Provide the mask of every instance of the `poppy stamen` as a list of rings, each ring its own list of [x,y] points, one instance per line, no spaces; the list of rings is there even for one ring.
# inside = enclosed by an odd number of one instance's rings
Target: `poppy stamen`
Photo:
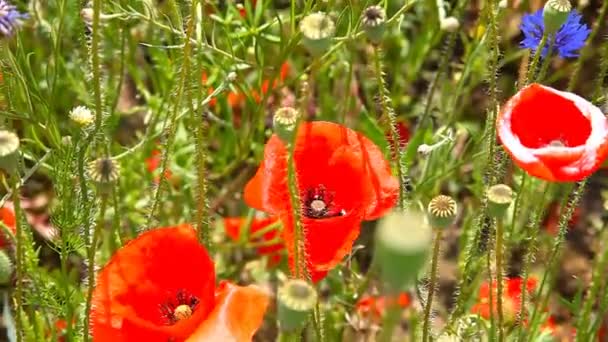
[[[335,207],[333,199],[334,199],[333,194],[327,192],[324,185],[320,185],[312,189],[308,189],[304,198],[304,215],[309,218],[318,219],[345,215],[345,210],[340,210]]]
[[[164,319],[167,325],[173,325],[182,320],[190,318],[193,314],[200,300],[196,296],[188,294],[185,290],[179,290],[175,296],[175,300],[172,299],[160,305],[160,309],[161,315]]]

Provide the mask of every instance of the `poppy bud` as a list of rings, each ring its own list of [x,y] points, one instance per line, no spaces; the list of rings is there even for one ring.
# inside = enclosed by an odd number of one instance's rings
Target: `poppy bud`
[[[286,143],[292,143],[293,137],[299,116],[299,112],[295,109],[291,107],[282,107],[277,110],[274,115],[273,120],[273,126],[274,130],[278,137]]]
[[[488,204],[488,208],[490,215],[494,217],[501,218],[505,214],[513,199],[513,193],[512,189],[508,186],[504,184],[498,184],[491,187],[487,190]]]
[[[0,250],[0,285],[5,285],[9,283],[12,277],[13,270],[13,266],[12,262],[7,254],[4,250]]]
[[[453,223],[455,217],[457,212],[457,203],[451,196],[440,195],[435,197],[429,202],[428,207],[428,216],[429,222],[433,228],[446,228]]]
[[[8,173],[12,173],[17,170],[18,160],[18,152],[20,143],[19,139],[17,135],[11,132],[3,130],[0,130],[0,169],[4,170]]]
[[[543,11],[543,16],[545,31],[548,34],[553,34],[557,32],[566,21],[572,9],[571,4],[569,0],[549,0],[545,5]]]
[[[303,44],[313,56],[317,57],[322,55],[330,47],[332,39],[335,33],[335,24],[331,18],[326,14],[322,12],[316,12],[304,17],[300,23],[300,27],[303,37]]]
[[[379,224],[376,234],[376,241],[377,245],[375,258],[381,268],[381,274],[384,281],[395,291],[401,290],[415,282],[419,271],[423,268],[427,260],[428,253],[432,238],[431,234],[431,230],[426,223],[422,214],[414,212],[393,212],[382,219]]]
[[[385,32],[386,20],[386,14],[383,8],[379,6],[369,6],[363,11],[362,16],[362,25],[365,32],[369,40],[375,44],[379,44],[382,40],[383,36]]]
[[[310,312],[317,303],[317,293],[314,287],[305,281],[300,279],[291,279],[283,283],[277,292],[278,306],[278,314],[280,325],[280,329],[284,331],[291,331],[303,328],[308,319]]]

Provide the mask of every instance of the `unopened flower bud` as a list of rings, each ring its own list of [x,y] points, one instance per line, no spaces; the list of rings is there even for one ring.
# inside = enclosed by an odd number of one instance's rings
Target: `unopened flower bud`
[[[491,187],[487,190],[488,206],[488,210],[491,216],[498,218],[501,218],[506,212],[508,208],[513,200],[513,193],[512,189],[508,186],[504,184],[499,184]]]
[[[19,138],[16,134],[5,130],[0,130],[0,169],[2,169],[9,173],[13,173],[17,171],[18,161],[18,152],[20,143]]]
[[[376,234],[376,260],[379,264],[382,278],[393,291],[399,291],[414,283],[419,272],[426,263],[429,249],[432,241],[431,230],[426,223],[423,214],[416,212],[394,212],[381,219]]]
[[[386,29],[386,14],[384,10],[381,6],[369,6],[363,11],[362,16],[362,25],[369,40],[375,44],[381,43]]]
[[[557,32],[566,21],[572,9],[572,6],[569,0],[550,0],[546,2],[543,11],[543,17],[545,32],[548,34],[553,34]]]
[[[278,308],[278,316],[280,324],[280,329],[284,331],[291,331],[303,328],[307,322],[310,312],[316,304],[318,298],[317,293],[314,287],[305,281],[300,279],[290,279],[281,285],[277,292]]]
[[[287,143],[291,143],[296,129],[297,123],[299,116],[299,112],[295,109],[291,107],[282,107],[277,110],[274,115],[273,120],[273,126],[274,130],[277,135],[283,142]]]
[[[230,72],[229,72],[226,78],[228,82],[234,82],[236,80],[237,76],[236,72],[232,71]]]
[[[460,24],[457,18],[451,16],[441,20],[440,25],[441,29],[447,32],[448,32],[452,33],[457,31],[460,26]]]
[[[440,195],[435,197],[429,202],[427,210],[428,211],[427,215],[430,223],[433,228],[446,228],[452,224],[456,216],[457,210],[457,203],[451,196]]]
[[[331,44],[331,40],[335,33],[335,25],[332,19],[326,14],[322,12],[315,12],[303,18],[299,25],[303,36],[303,44],[313,56],[319,57],[328,50]]]
[[[6,285],[11,281],[13,272],[13,264],[11,260],[7,254],[5,250],[0,250],[0,285]]]
[[[429,155],[432,151],[433,150],[432,146],[431,146],[427,144],[421,144],[417,149],[418,154],[425,157]]]

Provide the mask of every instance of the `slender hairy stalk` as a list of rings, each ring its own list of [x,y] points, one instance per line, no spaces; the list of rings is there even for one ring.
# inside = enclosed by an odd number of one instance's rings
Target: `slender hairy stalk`
[[[543,34],[543,35],[539,44],[536,50],[535,51],[533,58],[529,65],[527,74],[525,79],[524,86],[530,83],[530,81],[534,79],[534,76],[536,72],[537,65],[540,59],[542,51],[547,43],[548,38],[548,34]],[[549,58],[549,56],[546,57]]]
[[[543,81],[551,61],[551,56],[553,52],[555,42],[555,38],[552,38],[550,41],[547,54],[541,65],[540,71],[539,72],[535,79],[535,82],[542,83],[542,80]]]
[[[17,280],[15,286],[15,322],[17,342],[23,341],[23,335],[24,327],[22,318],[23,306],[23,286],[24,264],[24,260],[23,233],[21,221],[21,209],[20,205],[19,180],[18,176],[14,175],[11,177],[12,187],[12,198],[14,207],[15,219],[15,225],[16,229],[15,233],[16,237],[16,278]]]
[[[566,193],[560,214],[559,224],[559,232],[557,238],[556,238],[544,273],[538,289],[540,299],[538,303],[534,308],[530,324],[531,330],[529,334],[529,341],[533,340],[539,325],[537,321],[540,315],[541,309],[546,307],[550,296],[550,291],[543,293],[546,284],[550,282],[551,275],[555,270],[556,263],[559,259],[558,257],[560,253],[562,244],[563,244],[568,227],[568,223],[571,219],[575,208],[577,207],[582,196],[586,185],[587,180],[583,180],[577,184],[574,191]]]
[[[608,1],[603,1],[602,7],[591,32],[581,52],[579,57],[576,62],[575,66],[570,78],[568,85],[568,91],[573,91],[577,84],[580,75],[580,71],[585,61],[590,54],[590,52],[594,51],[595,47],[593,46],[593,42],[598,33],[601,26],[605,21],[605,18],[608,13]]]
[[[436,228],[434,245],[433,250],[431,265],[430,276],[427,298],[424,312],[423,333],[422,341],[425,342],[430,340],[430,329],[431,317],[432,305],[437,279],[438,262],[440,251],[440,246],[442,238],[443,230]]]
[[[85,341],[89,341],[89,324],[93,291],[95,286],[95,263],[97,247],[104,224],[104,219],[108,202],[108,194],[104,190],[100,194],[100,209],[95,228],[94,228],[91,245],[88,251],[87,261],[88,263],[88,288],[85,312],[84,337]]]
[[[305,279],[309,279],[309,277],[306,265],[305,248],[305,235],[304,226],[301,221],[301,202],[294,157],[295,141],[288,145],[289,156],[288,154],[287,172],[288,178],[287,177],[290,200],[292,208],[292,213],[294,228],[294,273],[297,278]]]
[[[498,319],[497,323],[498,327],[498,341],[500,342],[504,341],[503,312],[503,237],[503,219],[499,217],[496,220],[496,237],[495,260],[496,277],[497,287],[497,314]]]
[[[99,54],[100,32],[100,22],[101,0],[93,0],[93,16],[92,29],[91,52],[91,57],[93,80],[93,85],[95,109],[95,131],[96,133],[100,131],[102,123],[102,110],[101,87],[101,81],[100,58]]]
[[[404,162],[403,152],[400,145],[401,137],[397,126],[396,117],[391,105],[387,87],[385,83],[381,58],[381,52],[380,47],[376,46],[374,52],[374,57],[375,73],[379,94],[378,94],[382,110],[382,117],[388,121],[388,129],[391,135],[391,139],[390,150],[393,161],[393,166],[397,169],[398,177],[400,184],[400,189],[399,206],[402,211],[408,207],[407,198],[407,171]]]

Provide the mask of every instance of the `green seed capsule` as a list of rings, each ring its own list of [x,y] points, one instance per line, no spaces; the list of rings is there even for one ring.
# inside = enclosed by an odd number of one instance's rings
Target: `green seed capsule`
[[[284,331],[293,331],[304,327],[308,320],[310,312],[317,303],[317,293],[314,287],[304,280],[298,279],[292,279],[285,282],[277,291],[278,307],[278,314],[280,325],[280,329]]]
[[[491,216],[498,218],[503,217],[510,205],[513,200],[513,193],[512,189],[508,186],[504,184],[499,184],[491,187],[487,190],[488,204],[488,210]]]
[[[543,17],[545,32],[548,34],[553,34],[557,32],[566,21],[572,9],[572,6],[569,0],[549,0],[545,5],[543,11]]]

